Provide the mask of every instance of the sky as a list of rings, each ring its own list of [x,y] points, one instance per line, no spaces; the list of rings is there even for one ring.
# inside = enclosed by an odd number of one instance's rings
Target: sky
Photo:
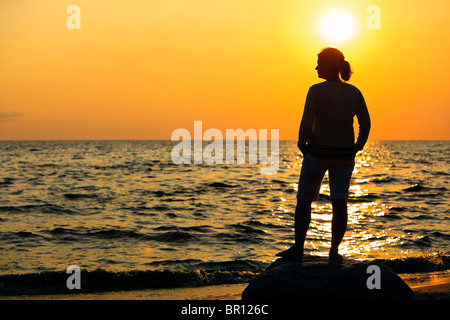
[[[125,1],[83,0],[0,0],[0,140],[171,139],[172,132],[180,127],[193,131],[195,121],[202,121],[203,129],[216,128],[225,133],[225,129],[279,129],[280,139],[296,139],[307,92],[310,86],[323,80],[318,78],[315,70],[318,52],[329,44],[341,49],[355,72],[349,83],[358,87],[364,95],[372,120],[371,140],[450,140],[450,97],[449,82],[450,23],[448,17],[450,2],[439,0],[379,0],[308,1],[278,0],[129,0]],[[327,13],[345,11],[354,23],[353,35],[344,40],[329,39],[321,31],[320,25]],[[366,21],[374,16],[366,9],[373,4],[379,8],[379,28],[369,29]],[[80,13],[67,10],[70,5],[78,6]]]

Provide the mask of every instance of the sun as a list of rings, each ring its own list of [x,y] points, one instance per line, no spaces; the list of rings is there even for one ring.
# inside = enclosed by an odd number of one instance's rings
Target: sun
[[[353,17],[347,12],[339,10],[335,10],[337,11],[332,11],[323,16],[319,26],[321,35],[329,41],[340,43],[344,42],[348,40],[353,37],[356,32],[355,23]]]

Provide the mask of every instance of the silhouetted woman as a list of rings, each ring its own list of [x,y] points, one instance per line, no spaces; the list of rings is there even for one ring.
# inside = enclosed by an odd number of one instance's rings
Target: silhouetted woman
[[[295,243],[291,248],[277,254],[277,256],[302,258],[306,235],[311,219],[311,202],[317,200],[322,180],[326,171],[328,171],[333,214],[332,223],[332,237],[329,255],[330,261],[339,261],[343,258],[338,253],[338,248],[345,234],[347,223],[347,202],[352,172],[355,164],[354,159],[357,152],[362,149],[367,141],[370,129],[370,118],[364,98],[358,88],[345,82],[350,79],[352,71],[342,52],[335,48],[329,47],[322,50],[318,55],[318,64],[316,68],[319,78],[327,80],[309,87],[299,131],[298,147],[304,156],[298,185],[297,202],[295,213]],[[355,114],[359,124],[359,133],[355,143],[353,121]]]

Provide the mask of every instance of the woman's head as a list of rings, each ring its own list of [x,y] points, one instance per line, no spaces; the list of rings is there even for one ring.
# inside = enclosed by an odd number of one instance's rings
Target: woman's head
[[[336,48],[332,47],[327,47],[322,50],[318,55],[318,64],[316,68],[319,77],[328,80],[339,80],[339,73],[342,80],[347,81],[350,79],[352,72],[350,65],[346,60],[342,52]]]

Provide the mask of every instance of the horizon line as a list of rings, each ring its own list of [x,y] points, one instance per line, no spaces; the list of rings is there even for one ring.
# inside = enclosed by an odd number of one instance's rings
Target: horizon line
[[[166,141],[179,142],[183,140],[159,139],[123,139],[117,138],[119,139],[0,139],[0,142],[28,142],[61,141],[59,142],[68,141]],[[450,141],[450,139],[377,139],[373,140],[368,140],[367,142],[396,141]],[[259,139],[216,139],[219,141],[259,141]],[[211,142],[217,140],[209,140],[193,139],[189,139],[192,141],[196,141]],[[280,141],[297,141],[297,139],[277,139]],[[267,140],[272,140],[270,139],[264,139]]]

